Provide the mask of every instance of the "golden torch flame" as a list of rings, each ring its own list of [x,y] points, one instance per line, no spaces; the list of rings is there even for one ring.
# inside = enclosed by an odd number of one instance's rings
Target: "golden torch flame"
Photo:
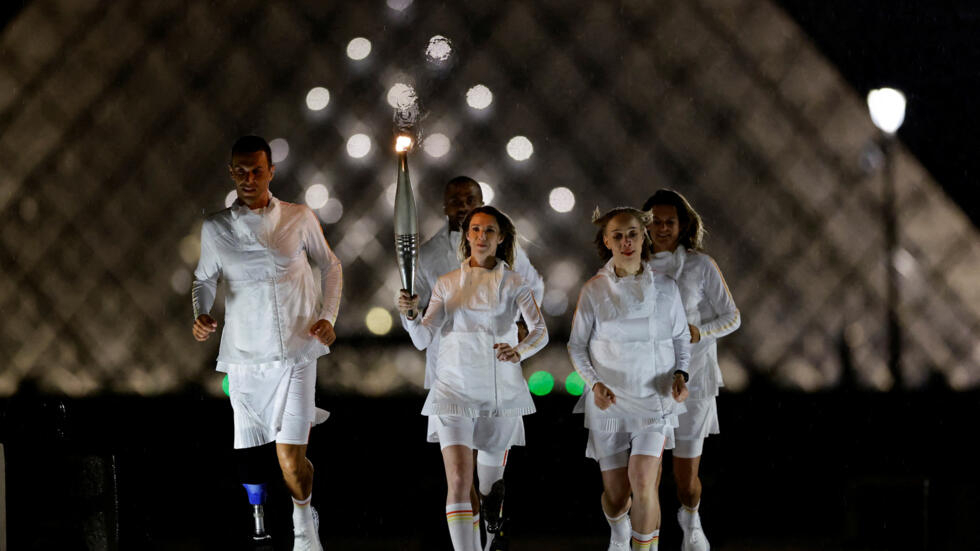
[[[396,152],[404,152],[409,150],[412,146],[413,141],[411,137],[403,135],[397,136],[395,147]]]

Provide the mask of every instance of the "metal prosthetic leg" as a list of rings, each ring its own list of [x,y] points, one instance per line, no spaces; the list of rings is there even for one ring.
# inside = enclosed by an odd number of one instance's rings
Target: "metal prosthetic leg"
[[[486,551],[507,551],[509,544],[507,536],[507,520],[503,513],[503,506],[505,490],[504,482],[502,478],[494,483],[489,494],[481,497],[481,511],[486,523],[487,543]]]
[[[254,530],[252,538],[254,542],[267,542],[271,541],[271,537],[266,533],[264,518],[264,505],[266,498],[266,484],[249,484],[245,483],[244,486],[248,495],[249,501],[253,508]]]

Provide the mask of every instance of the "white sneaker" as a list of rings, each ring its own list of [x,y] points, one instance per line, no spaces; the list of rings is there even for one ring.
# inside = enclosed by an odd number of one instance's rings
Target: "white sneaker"
[[[320,542],[318,534],[319,528],[319,518],[316,509],[311,507],[313,520],[312,533],[309,526],[294,526],[294,540],[293,551],[324,551]]]
[[[618,542],[610,540],[609,546],[608,547],[608,551],[628,551],[631,549],[631,545],[630,541],[622,542]]]
[[[678,512],[677,518],[683,532],[683,538],[681,547],[681,551],[710,551],[710,546],[701,526],[699,513],[689,513],[682,508]]]

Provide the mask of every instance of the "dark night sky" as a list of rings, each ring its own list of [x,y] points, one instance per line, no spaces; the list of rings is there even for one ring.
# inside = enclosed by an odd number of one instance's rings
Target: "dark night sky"
[[[897,135],[974,222],[980,228],[980,205],[976,200],[975,183],[980,173],[980,157],[977,153],[980,112],[977,103],[980,79],[980,3],[918,0],[832,0],[815,2],[811,0],[777,0],[780,4],[812,38],[820,49],[860,94],[885,85],[903,90],[908,100],[905,122]]]
[[[908,100],[906,119],[897,135],[973,221],[980,228],[980,202],[975,200],[974,183],[980,174],[980,159],[976,126],[980,123],[980,110],[976,101],[980,88],[980,3],[963,0],[776,0],[812,38],[820,49],[860,94],[884,85],[902,89]],[[28,0],[14,0],[1,3],[0,29],[26,5]]]

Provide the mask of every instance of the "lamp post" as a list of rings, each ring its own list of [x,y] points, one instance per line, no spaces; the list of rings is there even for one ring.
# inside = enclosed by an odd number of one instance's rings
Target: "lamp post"
[[[901,382],[902,333],[898,313],[899,298],[898,274],[894,261],[898,246],[898,238],[896,224],[895,183],[892,155],[895,133],[904,121],[906,102],[905,96],[899,91],[891,88],[881,88],[869,91],[867,98],[867,102],[871,118],[876,127],[882,132],[883,168],[883,183],[882,206],[887,284],[886,289],[888,349],[888,366],[893,378],[893,389],[897,389]]]

